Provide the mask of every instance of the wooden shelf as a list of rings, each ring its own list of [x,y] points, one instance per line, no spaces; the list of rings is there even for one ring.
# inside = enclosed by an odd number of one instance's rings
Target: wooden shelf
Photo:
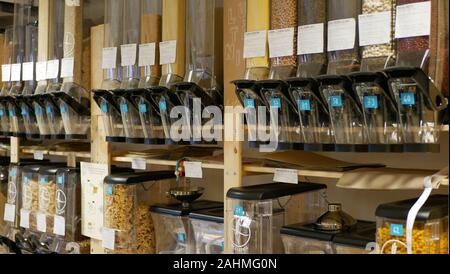
[[[341,172],[323,171],[311,170],[299,170],[298,173],[299,176],[308,177],[326,178],[333,179],[340,179],[344,174],[345,173]],[[277,168],[269,167],[263,167],[247,165],[243,167],[245,173],[261,173],[268,174],[275,173],[276,169]]]
[[[177,163],[177,161],[170,160],[150,159],[146,159],[147,164],[153,165],[164,166],[171,166],[175,167]],[[112,161],[118,163],[130,163],[135,159],[139,159],[139,157],[113,157]],[[204,169],[223,170],[224,170],[224,166],[223,164],[203,163],[202,166]]]
[[[73,156],[77,158],[91,159],[91,153],[89,152],[68,151],[54,151],[46,149],[34,148],[32,149],[22,149],[21,152],[23,154],[33,154],[37,152],[42,152],[44,156],[55,156],[68,157]]]

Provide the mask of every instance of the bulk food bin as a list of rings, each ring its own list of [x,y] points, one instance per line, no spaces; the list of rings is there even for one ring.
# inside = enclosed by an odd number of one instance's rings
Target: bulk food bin
[[[0,122],[1,128],[0,132],[2,136],[12,136],[11,127],[9,119],[9,115],[7,105],[5,101],[5,97],[1,96],[3,97],[0,97]]]
[[[292,149],[294,143],[298,143],[300,140],[298,115],[296,107],[291,103],[289,92],[289,86],[286,82],[278,80],[257,81],[257,84],[261,86],[261,93],[266,105],[269,109],[270,113],[270,128],[271,140],[277,142],[277,149]]]
[[[12,135],[15,137],[22,138],[26,136],[23,118],[21,114],[21,109],[18,103],[18,102],[22,96],[21,95],[17,95],[17,96],[12,97],[7,97],[7,103],[8,113]]]
[[[327,37],[328,41],[328,65],[327,74],[332,75],[341,75],[356,71],[359,71],[361,58],[360,59],[358,29],[358,15],[361,14],[362,6],[362,0],[328,0],[327,4],[328,18],[328,33]],[[335,33],[343,32],[344,31],[347,33],[346,42],[335,43],[332,39],[342,39],[338,37],[334,38]]]
[[[395,65],[396,54],[395,35],[395,30],[396,0],[362,0],[362,15],[378,15],[381,13],[386,13],[388,18],[385,19],[389,21],[390,31],[389,40],[387,43],[361,46],[361,71],[368,72],[376,72]]]
[[[116,101],[112,92],[104,90],[98,90],[94,92],[94,99],[101,110],[103,122],[105,128],[106,136],[106,140],[110,142],[125,142],[125,136],[123,123],[120,109]]]
[[[2,64],[10,64],[12,63],[13,53],[13,36],[14,28],[11,24],[11,26],[6,26],[5,28],[3,50],[2,57]],[[2,84],[2,88],[0,93],[1,97],[8,96],[12,85],[12,84],[9,78],[7,81],[3,81],[5,79],[2,79]]]
[[[189,208],[183,207],[182,204],[160,204],[152,206],[150,209],[155,228],[156,246],[156,254],[194,254],[196,250],[196,245],[194,235],[192,235],[189,220],[189,213],[210,209],[218,209],[223,207],[223,203],[207,201],[196,201],[190,204]]]
[[[297,77],[307,78],[314,77],[325,74],[327,71],[327,55],[325,51],[327,32],[327,14],[328,10],[327,5],[327,0],[298,0],[297,4],[298,6],[298,13],[299,35],[300,37],[312,29],[318,29],[323,31],[323,44],[322,48],[318,47],[313,49],[305,47],[302,47],[302,41],[297,41],[300,45],[300,52],[298,52],[298,64]]]
[[[412,250],[413,254],[448,254],[448,196],[444,195],[434,195],[429,198],[425,204],[420,210],[415,221],[412,233]],[[406,239],[407,229],[406,224],[409,211],[416,202],[414,199],[380,205],[376,210],[377,224],[377,242],[380,254],[393,254],[394,244],[396,249],[394,253],[399,254],[407,254],[406,243]]]
[[[132,98],[133,94],[138,92],[142,92],[144,90],[117,90],[113,91],[115,103],[119,106],[121,117],[122,123],[127,143],[137,144],[144,143],[144,133],[141,121],[140,110],[138,106]]]
[[[386,74],[379,72],[356,72],[349,75],[353,82],[353,89],[357,96],[359,102],[363,109],[364,121],[367,134],[367,140],[370,145],[371,150],[383,151],[382,145],[377,147],[377,144],[402,144],[402,134],[399,125],[399,116],[398,107],[393,96],[389,89],[388,80]]]
[[[22,117],[23,121],[23,125],[25,129],[25,134],[27,139],[39,139],[40,137],[40,133],[39,128],[33,106],[32,101],[31,101],[29,96],[24,96],[22,97],[17,99],[17,101],[20,107],[20,114]]]
[[[141,79],[139,84],[139,88],[147,88],[155,86],[158,86],[161,76],[161,67],[159,64],[159,44],[162,40],[162,9],[163,5],[162,0],[143,0],[141,3],[141,20],[140,43],[146,45],[151,43],[155,43],[155,63],[151,64],[147,62],[139,61],[139,65],[141,68]]]
[[[354,228],[348,231],[340,231],[336,232],[330,231],[324,231],[316,228],[314,224],[298,224],[282,227],[281,233],[286,252],[288,254],[368,254],[373,251],[369,248],[371,243],[375,243],[376,223],[370,222],[358,221]]]
[[[389,87],[392,95],[395,99],[400,115],[400,130],[406,144],[435,144],[439,142],[440,132],[444,114],[448,105],[448,101],[424,72],[423,70],[415,68],[400,67],[396,67],[385,70],[389,78]]]
[[[338,150],[346,150],[349,148],[345,145],[355,145],[366,144],[367,140],[366,130],[364,126],[364,117],[358,100],[353,91],[351,81],[348,77],[342,76],[322,76],[317,78],[320,85],[320,91],[324,101],[327,102],[330,116],[331,128],[332,129],[335,143],[339,145]]]
[[[283,254],[284,250],[280,232],[282,226],[289,224],[300,222],[308,222],[315,221],[322,213],[326,211],[325,202],[322,196],[327,186],[319,184],[311,184],[301,183],[297,185],[275,183],[270,184],[230,189],[227,194],[227,202],[226,215],[231,219],[229,230],[230,245],[234,254]]]
[[[224,208],[218,208],[216,209],[208,209],[202,210],[195,212],[189,213],[190,227],[193,231],[189,234],[194,235],[196,244],[195,245],[195,254],[224,254]]]
[[[331,124],[328,109],[328,104],[323,100],[319,90],[319,84],[313,78],[295,78],[287,81],[290,87],[289,92],[291,100],[297,108],[301,130],[300,131],[300,142],[304,143],[305,150],[311,149],[324,150],[329,145],[333,143],[333,136],[330,128]]]
[[[123,173],[106,177],[104,181],[104,227],[114,231],[114,249],[107,248],[107,253],[116,254],[151,254],[155,253],[155,230],[152,226],[156,225],[157,220],[153,219],[149,211],[151,204],[169,202],[165,195],[174,184],[175,178],[173,171],[159,171],[157,172],[133,173]]]

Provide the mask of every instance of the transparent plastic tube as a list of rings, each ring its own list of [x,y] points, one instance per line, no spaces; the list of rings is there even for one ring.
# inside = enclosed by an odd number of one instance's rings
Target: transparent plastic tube
[[[49,40],[49,51],[48,60],[61,60],[64,56],[64,36],[65,0],[55,0],[51,6],[52,19],[49,23],[50,28],[49,31],[50,35]],[[59,62],[58,74],[56,78],[49,80],[49,84],[47,88],[47,92],[53,92],[58,91],[62,88],[61,69],[61,62]]]
[[[141,0],[128,0],[124,2],[123,17],[123,32],[122,45],[136,44],[137,46],[140,42],[141,22],[140,17],[135,14],[141,10]],[[133,65],[122,66],[123,74],[123,79],[122,83],[121,88],[126,89],[133,89],[138,87],[140,79],[140,72],[136,58],[135,64]]]

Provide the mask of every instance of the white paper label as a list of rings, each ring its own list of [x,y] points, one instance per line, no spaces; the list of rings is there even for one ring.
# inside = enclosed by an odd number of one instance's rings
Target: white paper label
[[[22,63],[22,75],[23,81],[33,81],[34,79],[34,63],[32,62]]]
[[[2,66],[2,82],[9,82],[11,78],[11,65],[9,64],[5,64],[3,65]]]
[[[104,179],[108,174],[108,165],[81,162],[81,189],[82,193],[81,197],[82,225],[82,235],[99,240],[102,240],[103,217],[103,183]]]
[[[6,203],[5,205],[4,212],[4,221],[11,222],[15,222],[15,215],[16,207],[17,206]]]
[[[103,48],[102,57],[102,69],[115,69],[117,64],[117,47],[111,47],[109,48]]]
[[[318,24],[314,24],[301,26],[298,29],[298,54],[301,55],[311,54],[324,53],[324,26],[323,22]]]
[[[356,35],[356,20],[353,18],[346,19],[338,20],[328,22],[328,52],[336,51],[352,49],[355,47]]]
[[[139,67],[151,66],[155,65],[156,47],[156,43],[146,43],[148,44],[143,44],[139,45]]]
[[[137,170],[146,170],[147,168],[147,164],[145,159],[134,158],[136,159],[132,159],[132,169]]]
[[[42,81],[48,79],[46,78],[47,74],[47,62],[45,61],[43,62],[37,62],[36,65],[36,80],[38,81]]]
[[[203,177],[202,167],[202,163],[200,162],[184,162],[185,176],[185,177],[189,178],[193,178],[202,179]]]
[[[392,23],[391,12],[382,12],[378,13],[359,15],[359,42],[360,46],[365,46],[383,44],[391,43],[392,27],[391,29]]]
[[[107,228],[103,228],[102,233],[102,247],[107,249],[114,250],[115,248],[115,230]]]
[[[397,6],[396,23],[396,31],[395,38],[404,38],[422,36],[426,36],[430,35],[431,27],[431,1],[426,1],[428,2],[423,2]]]
[[[281,183],[298,184],[298,172],[297,170],[287,169],[276,169],[273,181],[276,182]]]
[[[67,58],[63,58],[61,61],[61,78],[70,78],[74,76],[74,59],[73,57],[69,57]]]
[[[67,0],[65,1],[67,6],[75,7],[76,6],[80,6],[80,0]]]
[[[46,218],[47,218],[46,214],[38,213],[37,216],[37,229],[39,232],[43,232],[45,233],[47,229],[47,222]]]
[[[23,209],[21,209],[20,212],[20,227],[27,229],[29,229],[30,217],[30,211]]]
[[[46,78],[49,79],[54,79],[58,78],[59,70],[59,63],[60,61],[56,59],[57,60],[51,60],[47,61],[47,65]]]
[[[266,56],[267,46],[267,31],[263,30],[265,31],[246,32],[244,35],[244,58],[251,58],[262,57]]]
[[[248,217],[241,217],[242,226],[249,229],[251,225],[252,221],[252,219]]]
[[[43,151],[35,151],[34,154],[34,160],[40,160],[38,161],[44,160],[44,155]]]
[[[11,67],[11,81],[16,82],[22,81],[21,80],[21,69],[22,65],[20,63],[18,64],[12,64]]]
[[[59,216],[55,215],[54,218],[54,226],[53,230],[54,234],[62,236],[65,236],[65,219],[63,216]]]
[[[160,63],[161,65],[172,64],[176,62],[177,45],[177,41],[175,40],[171,40],[173,41],[168,41],[162,42],[159,44],[160,48]]]
[[[292,56],[294,55],[294,36],[295,28],[287,28],[285,29],[271,30],[268,32],[269,48],[270,54],[270,58],[275,58],[279,57]]]
[[[137,44],[128,44],[126,45],[121,45],[121,65],[125,67],[126,66],[133,66],[136,64],[137,48]]]

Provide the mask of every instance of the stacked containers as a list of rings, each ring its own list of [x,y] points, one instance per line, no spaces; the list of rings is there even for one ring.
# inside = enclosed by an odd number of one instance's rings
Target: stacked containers
[[[4,136],[12,136],[10,121],[9,120],[9,114],[6,96],[8,96],[11,85],[10,79],[2,79],[3,83],[2,89],[0,95],[0,113],[1,131]],[[3,64],[6,65],[11,64],[12,56],[13,28],[12,26],[5,29],[5,37],[3,49]]]
[[[442,195],[434,195],[429,198],[425,204],[419,211],[412,230],[412,250],[413,254],[448,254],[448,196]],[[396,244],[396,254],[407,254],[406,243],[406,236],[408,232],[406,224],[409,212],[411,208],[416,202],[416,200],[407,200],[381,205],[376,210],[377,222],[377,242],[380,254],[392,254],[394,246]]]
[[[283,254],[284,250],[280,233],[282,226],[298,222],[311,222],[315,220],[324,212],[326,207],[322,192],[326,189],[326,185],[314,184],[303,184],[295,185],[274,183],[276,184],[259,185],[250,187],[234,188],[227,193],[227,205],[226,214],[232,221],[230,222],[229,233],[230,244],[233,248],[231,253],[238,254]]]
[[[37,230],[45,234],[53,237],[54,235],[53,231],[54,225],[54,217],[56,210],[56,191],[57,187],[56,178],[56,174],[59,167],[43,167],[39,169],[38,198]],[[45,222],[41,221],[45,219]]]
[[[10,165],[7,174],[6,184],[2,183],[2,188],[6,188],[4,193],[6,198],[5,209],[5,214],[8,206],[14,214],[12,218],[7,218],[6,213],[1,220],[6,222],[6,226],[4,231],[1,231],[4,235],[12,240],[14,239],[14,231],[19,228],[20,204],[21,186],[20,182],[21,178],[21,167],[18,165]]]
[[[194,235],[196,244],[195,245],[195,254],[224,254],[224,208],[218,208],[216,209],[208,209],[190,213],[189,216],[190,223],[190,227],[192,230],[191,235]]]
[[[155,203],[168,202],[164,195],[173,185],[174,173],[169,171],[162,171],[160,172],[149,172],[138,174],[122,174],[109,176],[105,178],[104,191],[104,227],[113,231],[115,236],[114,249],[107,248],[107,253],[122,254],[153,254],[155,251],[155,233],[153,227],[153,223],[149,210],[150,205]]]
[[[323,41],[326,42],[327,4],[327,0],[298,0],[298,21],[300,28],[310,28],[319,24],[323,25]],[[307,78],[325,74],[327,69],[327,56],[323,49],[317,49],[317,53],[307,54],[301,54],[298,51],[298,66],[297,77]]]
[[[360,57],[357,30],[357,18],[361,11],[361,0],[328,0],[328,70],[327,74],[334,75],[340,75],[359,70],[360,66]],[[354,44],[350,43],[347,45],[340,44],[336,46],[330,44],[337,42],[330,39],[336,35],[333,34],[337,31],[333,28],[339,25],[345,25],[345,32],[351,28],[354,28],[354,32],[346,33],[348,41],[351,42],[350,38],[354,40]]]
[[[388,13],[391,20],[391,39],[389,43],[376,45],[365,46],[361,48],[362,54],[361,71],[374,71],[372,72],[380,71],[384,69],[393,65],[395,60],[395,56],[396,50],[394,38],[395,30],[396,0],[363,0],[362,5],[362,14],[372,14],[386,12]]]
[[[297,62],[296,54],[297,46],[297,29],[298,25],[297,8],[297,0],[271,0],[271,30],[290,28],[294,28],[294,56],[279,57],[271,59],[271,70],[269,78],[272,79],[286,79],[295,76],[296,72]]]

